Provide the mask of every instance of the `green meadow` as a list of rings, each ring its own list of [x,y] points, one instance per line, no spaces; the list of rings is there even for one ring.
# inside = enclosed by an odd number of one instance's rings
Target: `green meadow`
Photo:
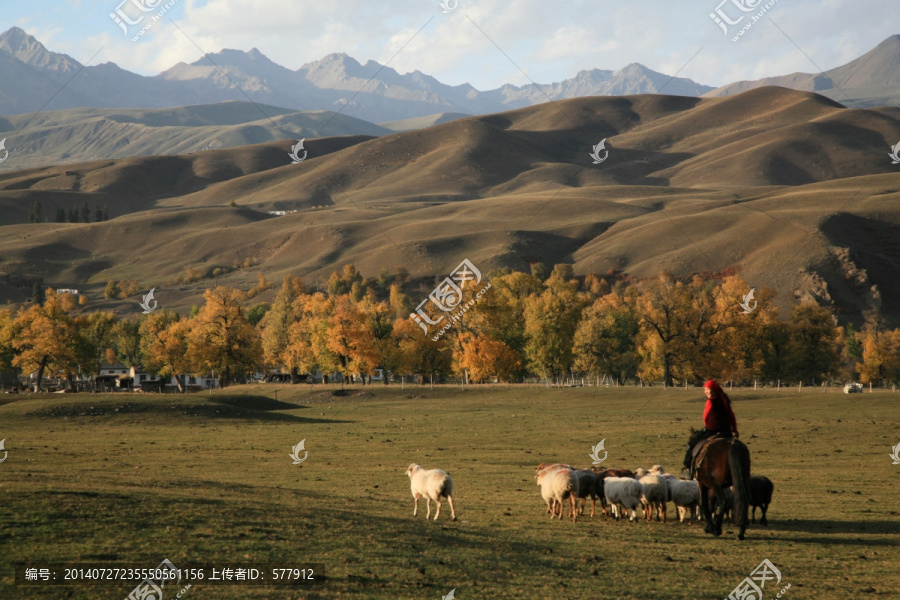
[[[547,460],[590,466],[590,448],[605,438],[608,466],[648,468],[656,463],[677,474],[689,428],[701,426],[702,389],[510,386],[371,386],[347,388],[303,385],[238,386],[210,394],[0,395],[0,435],[9,454],[0,469],[0,599],[123,599],[138,582],[78,586],[14,585],[12,563],[116,563],[155,566],[167,557],[172,563],[266,563],[317,564],[314,586],[215,585],[196,580],[182,598],[287,600],[329,598],[438,600],[455,588],[455,599],[723,599],[766,557],[782,572],[782,583],[765,587],[766,600],[790,584],[782,598],[900,598],[900,465],[892,465],[891,448],[900,442],[900,395],[888,391],[846,395],[837,390],[732,390],[742,438],[750,447],[753,474],[767,475],[776,485],[767,527],[751,525],[742,543],[728,523],[720,539],[704,534],[702,524],[679,524],[669,504],[669,523],[616,521],[599,516],[551,522],[534,481],[534,466]],[[416,519],[405,470],[412,462],[452,473],[458,520],[452,523],[446,503],[438,522],[426,522],[423,501]],[[291,449],[303,439],[308,456],[301,465],[292,465]]]

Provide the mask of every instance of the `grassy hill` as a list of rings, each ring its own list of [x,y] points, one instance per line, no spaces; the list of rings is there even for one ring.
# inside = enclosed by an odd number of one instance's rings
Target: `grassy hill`
[[[111,159],[139,156],[174,155],[264,143],[292,138],[292,144],[304,137],[355,135],[377,136],[392,133],[390,129],[330,111],[300,111],[246,102],[231,101],[214,104],[158,109],[71,109],[10,116],[0,120],[0,139],[5,138],[12,157],[0,166],[0,173],[55,164],[67,164],[92,161],[98,158]]]
[[[619,271],[646,278],[665,268],[677,273],[737,269],[752,286],[773,286],[785,308],[797,297],[831,302],[848,318],[880,302],[889,317],[900,320],[900,264],[892,237],[900,226],[900,172],[886,154],[900,136],[900,108],[854,110],[812,93],[761,87],[736,96],[708,99],[668,96],[597,97],[568,100],[486,116],[462,118],[419,130],[375,137],[351,136],[307,140],[308,159],[291,165],[287,141],[175,156],[120,159],[31,169],[0,175],[0,214],[7,215],[0,231],[0,275],[41,277],[52,285],[85,288],[96,299],[107,279],[137,279],[146,288],[164,288],[167,308],[184,308],[196,301],[209,280],[165,290],[165,283],[189,266],[205,271],[238,263],[254,265],[219,278],[219,284],[250,288],[260,271],[272,282],[289,273],[302,275],[313,285],[347,262],[372,278],[384,267],[406,266],[427,295],[433,276],[444,275],[466,257],[485,271],[503,266],[526,270],[530,261],[574,263],[576,273]],[[109,205],[111,221],[87,224],[26,224],[31,203],[40,200],[45,216],[82,201]],[[0,285],[0,302],[24,299],[31,286]],[[596,166],[589,156],[592,146],[605,138],[610,157]],[[267,215],[271,209],[299,211],[279,218]]]

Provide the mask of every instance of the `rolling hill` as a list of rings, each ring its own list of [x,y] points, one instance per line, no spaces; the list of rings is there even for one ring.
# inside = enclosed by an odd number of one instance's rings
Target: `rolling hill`
[[[291,139],[295,142],[302,138],[320,136],[319,131],[325,129],[331,136],[352,135],[377,136],[392,133],[391,129],[331,111],[299,111],[247,102],[232,101],[214,104],[158,109],[74,109],[41,112],[35,115],[16,115],[0,120],[0,138],[8,138],[6,146],[12,157],[0,165],[0,172],[48,165],[137,156],[172,155]]]
[[[655,95],[580,98],[477,117],[465,117],[423,129],[380,136],[348,136],[307,140],[308,159],[298,165],[289,163],[290,142],[275,142],[176,156],[133,158],[38,168],[0,175],[0,300],[21,301],[30,291],[29,278],[86,290],[95,306],[107,279],[137,279],[145,288],[156,287],[161,306],[188,308],[211,281],[166,285],[187,267],[205,271],[226,268],[218,283],[249,288],[261,271],[271,282],[290,272],[316,285],[342,264],[353,263],[368,277],[402,264],[416,280],[408,294],[426,296],[434,282],[467,257],[484,271],[505,266],[525,270],[531,260],[574,263],[576,273],[618,271],[649,278],[664,268],[679,274],[736,269],[751,285],[775,287],[784,308],[798,296],[834,304],[842,316],[856,320],[862,310],[880,304],[888,317],[900,321],[900,256],[895,241],[900,230],[900,170],[886,155],[900,137],[900,108],[855,110],[813,93],[766,87],[727,97],[707,99]],[[85,202],[110,205],[109,222],[27,224],[29,207],[40,200],[45,214]],[[593,145],[605,138],[609,157],[596,166],[589,155]],[[276,218],[266,213],[274,209],[299,211]],[[133,303],[116,302],[110,307],[134,311]]]
[[[718,97],[739,94],[748,90],[765,86],[779,86],[804,91],[812,91],[831,98],[843,104],[859,108],[890,105],[900,105],[900,35],[894,35],[881,42],[877,47],[859,58],[839,67],[818,74],[798,73],[761,79],[753,81],[739,81],[707,92],[704,97]]]

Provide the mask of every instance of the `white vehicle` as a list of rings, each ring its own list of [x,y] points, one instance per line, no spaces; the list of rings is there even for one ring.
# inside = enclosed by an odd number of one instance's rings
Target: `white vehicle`
[[[845,385],[843,389],[844,393],[848,394],[851,393],[863,393],[863,388],[862,384],[856,383],[850,383]]]

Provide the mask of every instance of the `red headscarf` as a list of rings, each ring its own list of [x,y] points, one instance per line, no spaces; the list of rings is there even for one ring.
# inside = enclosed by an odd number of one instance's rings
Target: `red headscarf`
[[[730,399],[718,383],[714,380],[709,380],[704,384],[704,388],[711,390],[711,396],[707,400],[703,416],[704,426],[707,430],[722,430],[730,428],[732,432],[737,432],[737,427],[736,418],[731,407],[731,403]]]

